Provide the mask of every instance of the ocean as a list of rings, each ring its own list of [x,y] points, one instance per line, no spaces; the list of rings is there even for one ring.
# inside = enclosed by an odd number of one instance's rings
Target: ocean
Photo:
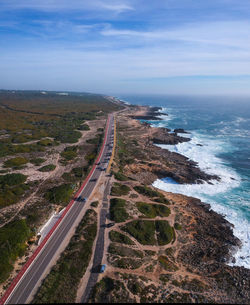
[[[161,147],[184,155],[192,160],[196,161],[201,169],[210,174],[215,174],[222,178],[220,182],[212,181],[212,185],[207,183],[201,184],[179,184],[167,177],[164,179],[158,179],[152,184],[157,188],[174,193],[178,193],[198,198],[205,202],[210,204],[213,210],[225,216],[228,221],[234,225],[234,235],[238,237],[242,243],[242,248],[235,253],[235,263],[229,264],[250,268],[250,97],[205,97],[149,95],[123,95],[117,97],[121,100],[130,104],[157,106],[164,108],[160,111],[169,114],[158,116],[164,120],[154,121],[148,121],[152,126],[159,127],[166,127],[172,130],[176,128],[182,128],[191,133],[179,135],[191,137],[191,141],[174,145],[158,145]]]

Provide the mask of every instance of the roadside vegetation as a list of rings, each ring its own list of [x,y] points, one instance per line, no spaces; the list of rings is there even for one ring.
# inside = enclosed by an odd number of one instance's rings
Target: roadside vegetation
[[[110,201],[110,219],[116,222],[122,222],[126,221],[129,217],[128,213],[127,213],[125,208],[126,204],[126,200],[119,198],[112,198]]]
[[[26,242],[31,235],[31,232],[24,219],[20,220],[16,220],[9,223],[0,229],[0,250],[1,248],[0,255],[0,283],[4,282],[9,276],[11,271],[13,270],[13,264],[17,257],[24,255],[27,246]]]
[[[52,203],[55,203],[60,204],[64,206],[68,203],[74,191],[75,185],[76,184],[61,184],[61,185],[54,187],[50,189],[46,192],[44,196],[48,200]]]
[[[67,247],[60,257],[58,261],[49,274],[45,279],[39,289],[32,301],[33,304],[56,303],[75,303],[78,285],[88,266],[91,257],[93,244],[97,231],[97,215],[93,210],[89,209],[80,223],[77,228]]]

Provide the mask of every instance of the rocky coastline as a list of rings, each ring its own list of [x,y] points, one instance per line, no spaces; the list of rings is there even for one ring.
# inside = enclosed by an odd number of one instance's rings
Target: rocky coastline
[[[175,281],[183,291],[188,292],[191,301],[209,303],[238,303],[245,304],[250,302],[250,270],[243,267],[232,266],[228,265],[233,260],[233,255],[241,245],[241,241],[233,235],[233,226],[222,216],[212,210],[209,204],[203,203],[199,199],[178,194],[163,192],[167,199],[171,201],[174,205],[173,209],[176,213],[175,220],[181,224],[182,230],[177,236],[177,243],[173,250],[175,254],[171,259],[185,270],[186,276],[196,276],[207,284],[202,294],[197,295],[194,287],[187,286],[185,280]],[[171,152],[156,146],[157,141],[166,144],[176,144],[190,139],[178,136],[178,133],[187,133],[182,129],[176,129],[173,133],[168,129],[151,127],[146,123],[139,122],[142,118],[150,116],[152,121],[154,116],[150,108],[145,107],[137,107],[138,114],[134,114],[135,109],[130,108],[127,113],[119,118],[119,129],[127,141],[127,153],[128,158],[123,164],[123,173],[132,179],[146,185],[151,185],[156,179],[169,177],[180,183],[212,183],[212,180],[220,180],[219,176],[206,174],[198,168],[197,163],[179,154]],[[168,282],[166,286],[170,294],[173,288]],[[183,278],[182,273],[175,272],[175,277]]]

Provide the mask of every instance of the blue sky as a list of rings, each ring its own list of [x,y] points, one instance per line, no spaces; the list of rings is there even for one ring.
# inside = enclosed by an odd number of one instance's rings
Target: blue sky
[[[0,89],[23,89],[85,91],[108,94],[137,93],[183,94],[237,94],[250,95],[250,0],[153,0],[35,0],[0,0]]]

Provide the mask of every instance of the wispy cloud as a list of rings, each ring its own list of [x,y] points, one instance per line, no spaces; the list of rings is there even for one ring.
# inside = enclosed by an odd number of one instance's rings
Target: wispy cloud
[[[129,10],[133,10],[132,6],[124,2],[111,0],[107,1],[95,0],[88,1],[82,0],[70,0],[72,1],[64,0],[21,0],[23,1],[17,0],[11,0],[0,3],[0,9],[9,9],[13,10],[24,9],[43,10],[46,11],[77,10],[105,10],[114,12],[119,13]]]

